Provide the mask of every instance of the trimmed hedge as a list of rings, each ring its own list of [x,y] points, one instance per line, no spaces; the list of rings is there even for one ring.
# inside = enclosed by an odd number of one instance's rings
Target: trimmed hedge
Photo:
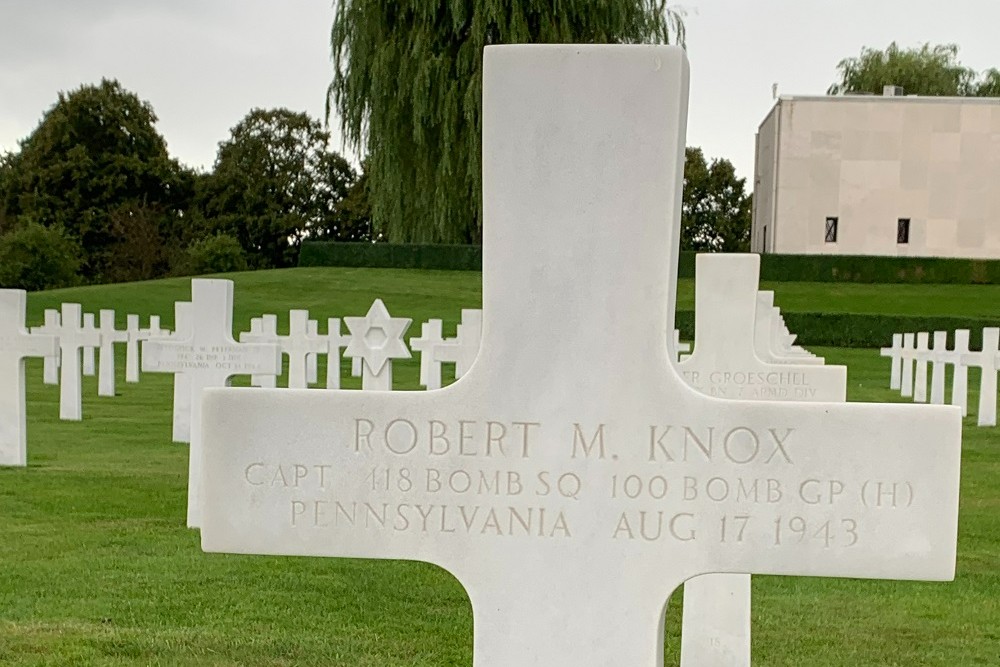
[[[482,271],[482,246],[454,245],[436,245],[330,242],[304,242],[301,247],[298,266],[326,266],[419,269]]]
[[[765,254],[761,257],[761,281],[780,282],[928,283],[949,284],[1000,284],[1000,260],[981,260],[957,258],[924,258],[822,255],[789,255]],[[461,270],[481,271],[482,251],[481,246],[324,242],[315,241],[302,243],[299,266],[327,266]],[[678,271],[679,278],[695,278],[695,252],[680,252]]]
[[[931,317],[838,313],[832,314],[782,311],[788,330],[797,335],[796,344],[841,347],[874,348],[891,346],[893,333],[908,333],[942,331],[953,332],[957,329],[970,329],[970,349],[981,349],[982,328],[1000,325],[995,318]],[[674,325],[680,330],[682,339],[694,340],[694,311],[677,311]]]
[[[984,284],[1000,284],[1000,260],[985,260],[958,258],[938,258],[816,255],[785,255],[763,254],[761,258],[761,281],[888,283]]]

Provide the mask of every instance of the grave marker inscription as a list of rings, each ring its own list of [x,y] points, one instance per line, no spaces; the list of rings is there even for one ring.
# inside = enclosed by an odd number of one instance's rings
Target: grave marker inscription
[[[712,572],[945,579],[954,575],[960,439],[959,410],[946,406],[724,401],[699,394],[687,385],[669,362],[667,337],[672,328],[687,91],[687,57],[676,47],[550,45],[487,47],[484,68],[483,141],[484,232],[483,333],[480,357],[467,375],[442,390],[423,392],[323,392],[295,390],[214,389],[205,392],[203,549],[220,552],[424,560],[452,571],[469,593],[474,615],[474,664],[478,667],[662,665],[664,601],[687,577]],[[772,479],[772,497],[736,498],[738,483]]]

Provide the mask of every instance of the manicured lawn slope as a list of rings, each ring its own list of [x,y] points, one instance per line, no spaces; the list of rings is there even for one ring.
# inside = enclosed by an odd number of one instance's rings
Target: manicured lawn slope
[[[29,468],[0,470],[0,665],[330,665],[347,667],[471,665],[472,617],[467,596],[451,575],[426,563],[212,555],[201,553],[196,532],[184,528],[187,447],[170,443],[170,377],[146,373],[138,385],[125,385],[119,363],[119,397],[98,399],[94,377],[85,379],[84,422],[69,423],[57,420],[58,389],[41,385],[41,363],[29,363]],[[764,577],[754,579],[754,664],[791,666],[920,665],[1000,665],[1000,430],[975,428],[973,419],[966,419],[958,577],[952,584]],[[474,273],[344,269],[299,269],[236,275],[236,323],[244,329],[251,315],[307,306],[319,317],[363,314],[374,297],[382,296],[392,313],[422,319],[442,316],[451,332],[462,307],[479,307],[480,276]],[[34,322],[41,320],[41,308],[76,299],[88,308],[115,307],[123,312],[158,313],[168,322],[172,300],[188,297],[186,279],[151,284],[92,287],[29,296]],[[888,363],[871,350],[819,349],[833,363],[848,363],[850,400],[899,400],[888,387]],[[869,286],[859,295],[839,293],[844,286],[826,284],[778,294],[781,305],[826,299],[831,308],[904,307],[891,295],[906,286]],[[667,611],[667,665],[677,665],[680,600],[677,594]],[[982,298],[952,299],[956,314],[989,314],[993,288],[976,287]],[[416,388],[416,362],[396,366],[397,388]],[[969,386],[979,387],[974,372]]]

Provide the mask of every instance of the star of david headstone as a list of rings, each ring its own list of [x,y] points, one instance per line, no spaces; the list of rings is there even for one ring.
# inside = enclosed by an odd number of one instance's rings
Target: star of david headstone
[[[55,358],[58,353],[58,340],[55,335],[31,333],[25,328],[25,321],[27,296],[25,291],[13,289],[0,289],[0,454],[0,466],[26,466],[26,413],[24,360],[29,357]]]
[[[351,339],[345,349],[344,356],[362,362],[362,388],[370,390],[392,390],[392,359],[401,359],[410,358],[411,354],[404,341],[404,335],[411,322],[409,318],[399,318],[391,317],[381,299],[376,298],[365,317],[344,317],[344,322],[349,330]]]
[[[474,664],[478,667],[662,665],[664,603],[688,577],[715,572],[949,580],[955,573],[961,423],[958,409],[949,406],[723,401],[689,388],[670,362],[667,342],[673,323],[687,93],[687,63],[683,51],[675,47],[548,45],[486,48],[483,93],[483,336],[478,359],[467,375],[442,390],[422,392],[317,392],[229,388],[206,391],[202,546],[207,552],[407,559],[432,562],[455,574],[470,596],[474,617]],[[738,480],[774,479],[773,502],[736,500]]]

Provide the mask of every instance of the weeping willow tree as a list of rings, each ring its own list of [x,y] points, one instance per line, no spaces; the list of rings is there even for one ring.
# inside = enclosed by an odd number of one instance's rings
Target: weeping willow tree
[[[684,26],[680,15],[662,0],[339,0],[331,35],[335,73],[328,92],[327,116],[333,107],[339,112],[344,140],[360,155],[367,155],[367,173],[373,224],[391,242],[442,243],[478,243],[481,237],[481,171],[480,164],[482,53],[486,45],[513,43],[684,43]]]

